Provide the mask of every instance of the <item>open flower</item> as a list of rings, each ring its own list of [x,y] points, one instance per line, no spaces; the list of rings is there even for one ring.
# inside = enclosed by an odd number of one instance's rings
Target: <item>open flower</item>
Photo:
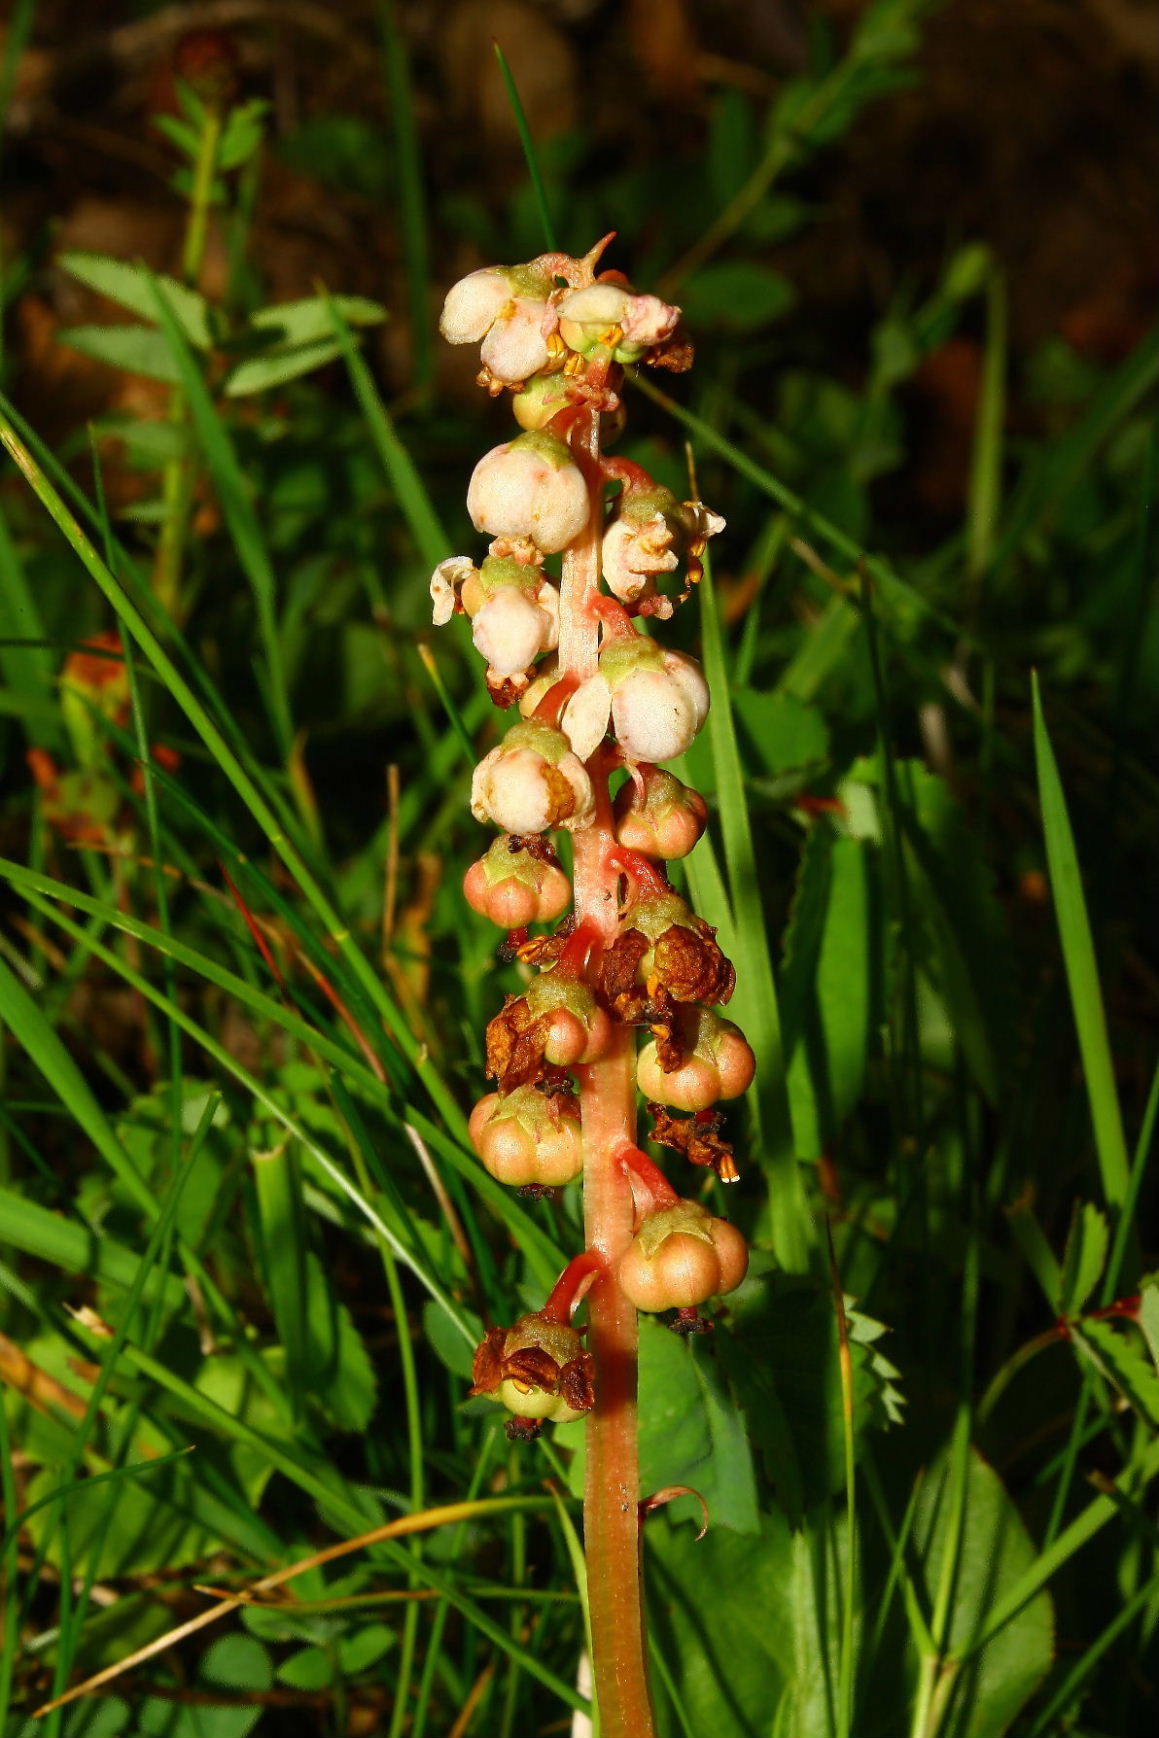
[[[627,759],[654,762],[672,759],[688,750],[709,710],[709,692],[701,669],[694,659],[664,648],[641,634],[610,642],[601,654],[598,674],[581,684],[565,709],[560,722],[579,758],[588,759],[610,724]]]
[[[481,361],[495,380],[510,385],[520,384],[547,367],[552,355],[548,342],[558,321],[551,299],[552,279],[536,265],[482,268],[459,281],[447,295],[439,325],[440,332],[452,344],[481,342]]]
[[[636,295],[626,284],[602,281],[567,294],[559,304],[559,334],[570,349],[586,356],[601,347],[610,349],[616,362],[631,364],[640,360],[648,350],[672,337],[680,319],[680,308],[668,305],[653,295]]]
[[[468,488],[467,507],[476,529],[495,538],[512,539],[527,538],[544,554],[562,550],[583,531],[590,516],[590,502],[587,484],[564,441],[545,432],[529,431],[488,452],[475,468]]]
[[[707,539],[723,530],[726,521],[699,502],[679,502],[667,488],[626,490],[617,514],[604,535],[602,550],[603,576],[613,594],[626,604],[637,602],[654,583],[657,576],[675,571],[682,556],[702,554]],[[691,576],[699,577],[699,565]]]
[[[573,830],[589,825],[594,815],[594,798],[589,776],[562,733],[532,719],[512,727],[502,744],[490,752],[476,768],[472,781],[471,810],[477,820],[491,821],[510,834],[537,834],[558,826]]]

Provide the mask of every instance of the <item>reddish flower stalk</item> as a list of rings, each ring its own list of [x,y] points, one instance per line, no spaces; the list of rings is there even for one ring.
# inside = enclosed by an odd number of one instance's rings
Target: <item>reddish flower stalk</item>
[[[640,1555],[637,1425],[638,1308],[677,1311],[676,1328],[701,1324],[695,1306],[741,1282],[748,1256],[740,1232],[679,1194],[637,1144],[637,1026],[646,1027],[658,1140],[733,1177],[731,1153],[701,1108],[745,1089],[752,1059],[741,1033],[709,1012],[732,993],[733,973],[709,930],[671,889],[662,862],[692,850],[707,819],[703,800],[653,764],[682,754],[704,721],[709,697],[700,666],[639,632],[634,617],[667,618],[688,594],[705,542],[724,522],[698,502],[679,502],[635,463],[603,459],[601,421],[620,411],[623,368],[641,362],[686,368],[692,349],[677,332],[679,310],[632,290],[617,273],[595,274],[607,237],[583,260],[560,255],[473,273],[450,290],[440,326],[450,342],[482,342],[480,382],[495,396],[509,386],[522,434],[483,457],[472,476],[467,505],[476,528],[494,539],[480,568],[465,556],[442,562],[431,580],[436,623],[466,612],[497,704],[518,707],[523,718],[475,770],[471,809],[509,834],[469,871],[464,886],[473,908],[514,929],[508,945],[539,972],[488,1024],[488,1069],[499,1088],[478,1103],[470,1124],[477,1150],[491,1174],[539,1194],[583,1175],[586,1251],[570,1263],[542,1310],[490,1330],[476,1353],[474,1392],[500,1400],[512,1414],[508,1434],[531,1441],[547,1423],[588,1422],[584,1524],[596,1694],[604,1738],[650,1738],[655,1729],[648,1688]],[[574,834],[573,914],[553,934],[528,939],[526,925],[559,915],[561,869],[543,836],[558,826]],[[564,556],[559,592],[542,567],[549,553]],[[659,586],[684,560],[688,572],[676,597]],[[612,480],[625,485],[606,524],[605,491]],[[608,779],[622,769],[630,776],[613,803]],[[587,1328],[572,1325],[582,1299]],[[663,1105],[698,1113],[678,1120]]]

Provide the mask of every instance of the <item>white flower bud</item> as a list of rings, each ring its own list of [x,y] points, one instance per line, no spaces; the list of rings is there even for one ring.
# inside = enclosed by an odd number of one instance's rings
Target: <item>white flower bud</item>
[[[441,562],[435,569],[430,582],[430,592],[433,604],[433,625],[444,625],[454,614],[456,601],[463,586],[477,571],[468,557],[455,556]]]
[[[529,538],[542,553],[564,550],[583,530],[591,513],[588,489],[582,473],[572,461],[566,443],[542,432],[528,432],[486,454],[475,468],[468,490],[467,507],[476,529],[495,538]]]
[[[451,344],[475,343],[483,339],[513,297],[511,288],[500,268],[487,268],[473,272],[455,284],[447,294],[439,323],[439,332]]]
[[[472,627],[474,644],[492,669],[502,676],[511,676],[522,673],[543,653],[554,648],[558,640],[558,599],[553,587],[546,586],[542,589],[555,603],[554,612],[514,588],[503,588],[486,600],[474,617]]]
[[[521,384],[544,369],[550,360],[547,338],[554,324],[554,312],[546,302],[519,297],[512,300],[493,323],[482,344],[481,359],[496,379],[511,385]]]
[[[564,709],[559,723],[579,759],[586,761],[602,740],[609,726],[612,698],[609,685],[604,675],[598,674],[580,684]]]
[[[595,811],[591,784],[583,764],[571,750],[565,735],[533,720],[513,727],[502,745],[491,751],[474,771],[471,802],[472,812],[479,821],[491,820],[505,831],[519,835],[537,834],[560,825],[572,831],[591,825]]]
[[[601,656],[600,670],[610,686],[613,731],[626,757],[653,763],[674,758],[688,750],[709,711],[709,690],[699,664],[680,653],[663,649],[642,637],[634,642],[612,644]]]
[[[672,336],[678,323],[681,309],[667,304],[653,294],[633,295],[621,321],[624,334],[624,347],[650,348]]]

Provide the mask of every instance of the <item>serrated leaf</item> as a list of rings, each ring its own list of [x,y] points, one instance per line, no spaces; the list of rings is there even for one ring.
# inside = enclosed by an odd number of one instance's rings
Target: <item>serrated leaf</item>
[[[1109,1230],[1105,1215],[1093,1204],[1075,1202],[1062,1265],[1057,1306],[1060,1315],[1069,1316],[1079,1313],[1087,1303],[1104,1270],[1109,1242]]]
[[[125,372],[135,373],[171,384],[179,382],[179,371],[165,336],[155,328],[126,324],[117,326],[85,326],[63,329],[57,334],[59,342],[85,355]]]
[[[178,149],[191,159],[197,155],[199,144],[199,135],[197,130],[187,122],[175,116],[155,115],[151,117],[152,125],[174,144]]]
[[[947,1656],[966,1651],[996,1603],[1037,1560],[1037,1552],[999,1476],[971,1448],[965,1488],[965,1507],[945,1633],[940,1639]],[[1043,1591],[1030,1600],[1003,1629],[962,1667],[944,1722],[937,1728],[944,1738],[1001,1738],[1047,1672],[1053,1658],[1053,1614],[1049,1596]],[[923,1480],[916,1504],[912,1534],[917,1592],[926,1611],[934,1609],[945,1571],[945,1556],[952,1537],[950,1459],[944,1454]],[[911,1679],[916,1682],[919,1666],[912,1638],[906,1648]]]
[[[322,341],[289,349],[275,348],[263,355],[247,359],[236,366],[227,377],[224,389],[227,397],[241,397],[285,384],[335,360],[342,353],[336,341]]]
[[[58,263],[65,271],[89,287],[152,324],[155,319],[155,302],[150,288],[153,282],[160,288],[185,338],[196,348],[209,349],[212,343],[209,305],[205,297],[170,276],[149,273],[128,262],[94,252],[70,251],[59,256]]]
[[[231,111],[220,142],[217,155],[217,167],[225,173],[240,167],[251,156],[261,143],[265,131],[264,122],[271,105],[265,99],[255,98],[239,105]]]
[[[354,296],[336,296],[329,298],[316,297],[272,306],[259,310],[251,316],[250,325],[263,333],[277,331],[279,344],[290,346],[315,343],[320,339],[334,339],[334,326],[330,311],[335,308],[346,323],[353,326],[369,326],[381,323],[387,318],[387,311],[381,304],[366,298]]]
[[[1159,1429],[1159,1374],[1127,1329],[1121,1331],[1109,1322],[1087,1319],[1072,1325],[1072,1337],[1076,1346],[1090,1357],[1096,1366],[1140,1417],[1154,1429]]]

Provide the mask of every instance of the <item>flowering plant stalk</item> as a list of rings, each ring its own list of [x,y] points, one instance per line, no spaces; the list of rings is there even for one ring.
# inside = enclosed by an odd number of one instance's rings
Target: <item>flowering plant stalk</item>
[[[704,722],[710,699],[700,666],[640,630],[640,617],[663,622],[690,595],[706,540],[725,523],[698,501],[680,502],[638,465],[604,453],[623,425],[623,370],[642,364],[684,371],[693,357],[676,308],[634,290],[619,273],[597,270],[609,236],[583,258],[551,253],[524,265],[477,270],[450,290],[440,328],[451,343],[481,343],[481,382],[494,396],[508,389],[521,432],[480,459],[467,492],[472,523],[492,541],[479,568],[468,556],[442,561],[431,580],[435,622],[466,612],[494,700],[521,717],[474,771],[471,810],[502,833],[465,877],[470,905],[509,930],[507,951],[535,971],[524,995],[509,999],[487,1028],[487,1062],[496,1087],[475,1106],[470,1131],[482,1161],[497,1178],[537,1193],[583,1179],[585,1244],[541,1310],[490,1331],[476,1353],[474,1390],[506,1405],[512,1437],[533,1438],[547,1423],[588,1422],[584,1520],[596,1693],[605,1738],[648,1738],[654,1729],[647,1679],[639,1546],[642,1513],[637,1442],[637,1310],[671,1311],[678,1331],[707,1327],[698,1306],[741,1283],[748,1251],[739,1231],[678,1192],[637,1143],[637,1085],[645,1086],[655,1140],[730,1181],[738,1175],[713,1105],[748,1088],[754,1056],[738,1028],[711,1010],[731,997],[735,975],[713,935],[670,884],[663,864],[692,850],[708,818],[704,800],[657,764],[683,754]],[[560,827],[573,833],[574,881],[569,885],[548,835]],[[563,555],[558,588],[543,566],[546,555]],[[558,923],[553,933],[528,936],[532,923]]]

